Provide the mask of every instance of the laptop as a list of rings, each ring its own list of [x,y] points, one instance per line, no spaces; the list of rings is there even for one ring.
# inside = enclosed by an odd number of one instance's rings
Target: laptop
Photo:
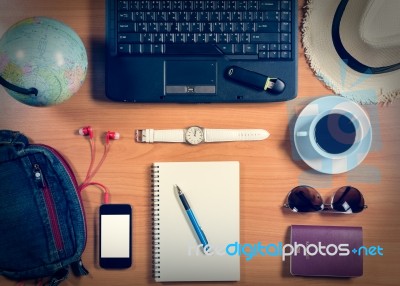
[[[106,0],[106,95],[110,100],[122,102],[138,102],[213,103],[248,102],[273,102],[290,100],[297,96],[297,0],[237,1],[134,1]]]

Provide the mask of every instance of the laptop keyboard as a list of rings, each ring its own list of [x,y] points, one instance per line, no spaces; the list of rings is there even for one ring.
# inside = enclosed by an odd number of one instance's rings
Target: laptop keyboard
[[[271,0],[269,1],[117,1],[117,49],[119,55],[143,55],[154,56],[167,54],[174,55],[227,55],[236,58],[263,60],[292,60],[292,34],[291,13],[297,12],[291,10],[292,5],[291,1]]]

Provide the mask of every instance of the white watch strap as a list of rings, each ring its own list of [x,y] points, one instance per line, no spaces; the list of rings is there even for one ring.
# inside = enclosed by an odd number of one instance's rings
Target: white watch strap
[[[268,138],[270,134],[266,130],[262,129],[204,129],[205,137],[205,142],[211,142],[234,141],[245,141],[262,140]]]
[[[149,129],[143,129],[145,130],[141,130],[141,142],[151,143],[156,142],[185,142],[184,134],[184,130],[182,129],[159,130]]]

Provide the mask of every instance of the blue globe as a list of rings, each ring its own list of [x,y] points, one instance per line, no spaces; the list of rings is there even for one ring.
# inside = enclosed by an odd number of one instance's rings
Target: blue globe
[[[0,82],[11,96],[22,103],[33,106],[45,106],[58,104],[65,101],[78,91],[86,77],[88,64],[86,50],[80,38],[71,28],[57,20],[44,17],[34,17],[20,21],[9,28],[0,40]]]

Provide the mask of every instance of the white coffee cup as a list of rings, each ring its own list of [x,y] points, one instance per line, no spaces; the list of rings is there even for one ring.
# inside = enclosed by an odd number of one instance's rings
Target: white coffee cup
[[[301,144],[305,144],[309,143],[309,147],[314,149],[318,154],[326,158],[333,159],[338,159],[343,158],[352,154],[359,148],[364,135],[364,131],[359,119],[352,112],[339,108],[335,108],[318,114],[314,117],[308,127],[306,125],[303,130],[298,130],[295,135],[298,137],[307,137],[308,141]]]

